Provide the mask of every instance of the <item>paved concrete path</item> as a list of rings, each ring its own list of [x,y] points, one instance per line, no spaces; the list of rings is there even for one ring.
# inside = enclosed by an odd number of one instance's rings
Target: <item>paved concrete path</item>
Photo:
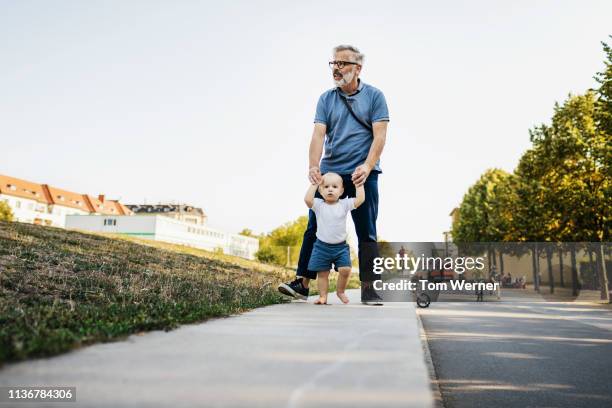
[[[432,405],[430,386],[413,303],[389,303],[382,307],[360,305],[357,291],[350,291],[351,305],[341,305],[334,295],[329,296],[335,304],[322,306],[298,302],[261,308],[241,315],[181,327],[169,332],[158,331],[131,336],[125,341],[95,345],[56,357],[11,364],[0,369],[0,385],[77,386],[77,402],[64,405],[71,407],[267,407],[427,407]],[[56,408],[62,404],[26,403],[19,406],[47,406]]]
[[[610,386],[612,382],[612,310],[599,305],[586,305],[567,302],[544,302],[539,295],[505,291],[501,301],[478,303],[433,303],[430,308],[419,310],[430,346],[431,354],[446,408],[465,407],[612,407],[612,392]]]

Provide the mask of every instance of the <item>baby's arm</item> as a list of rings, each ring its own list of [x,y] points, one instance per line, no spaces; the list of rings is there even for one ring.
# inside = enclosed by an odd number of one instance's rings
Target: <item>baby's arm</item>
[[[314,198],[317,190],[319,186],[317,185],[310,185],[306,193],[304,200],[308,208],[312,208],[314,203]]]
[[[365,190],[363,185],[362,185],[356,188],[356,196],[354,202],[354,207],[357,208],[365,201]]]

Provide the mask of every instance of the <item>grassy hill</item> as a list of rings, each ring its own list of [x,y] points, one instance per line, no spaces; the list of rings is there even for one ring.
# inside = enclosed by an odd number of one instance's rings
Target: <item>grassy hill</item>
[[[276,290],[276,283],[293,277],[293,271],[243,259],[175,245],[125,238],[103,236],[19,223],[0,222],[0,363],[32,357],[53,355],[90,343],[111,341],[137,332],[158,329],[170,330],[181,324],[201,321],[211,317],[225,316],[260,306],[284,302]]]

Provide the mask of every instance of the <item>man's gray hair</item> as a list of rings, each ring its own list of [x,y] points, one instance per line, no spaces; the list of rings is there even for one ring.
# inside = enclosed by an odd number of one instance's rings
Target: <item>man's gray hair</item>
[[[347,50],[353,52],[354,54],[355,61],[352,61],[362,65],[365,56],[355,47],[351,45],[340,45],[335,47],[334,46],[333,53],[334,55],[339,52]]]

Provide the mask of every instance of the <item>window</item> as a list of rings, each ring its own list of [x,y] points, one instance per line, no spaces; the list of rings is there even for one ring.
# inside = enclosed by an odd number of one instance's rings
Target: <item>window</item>
[[[10,190],[15,191],[17,190],[17,187],[16,186],[11,184],[7,184],[7,186]]]
[[[116,219],[104,219],[104,225],[107,226],[116,226]]]

